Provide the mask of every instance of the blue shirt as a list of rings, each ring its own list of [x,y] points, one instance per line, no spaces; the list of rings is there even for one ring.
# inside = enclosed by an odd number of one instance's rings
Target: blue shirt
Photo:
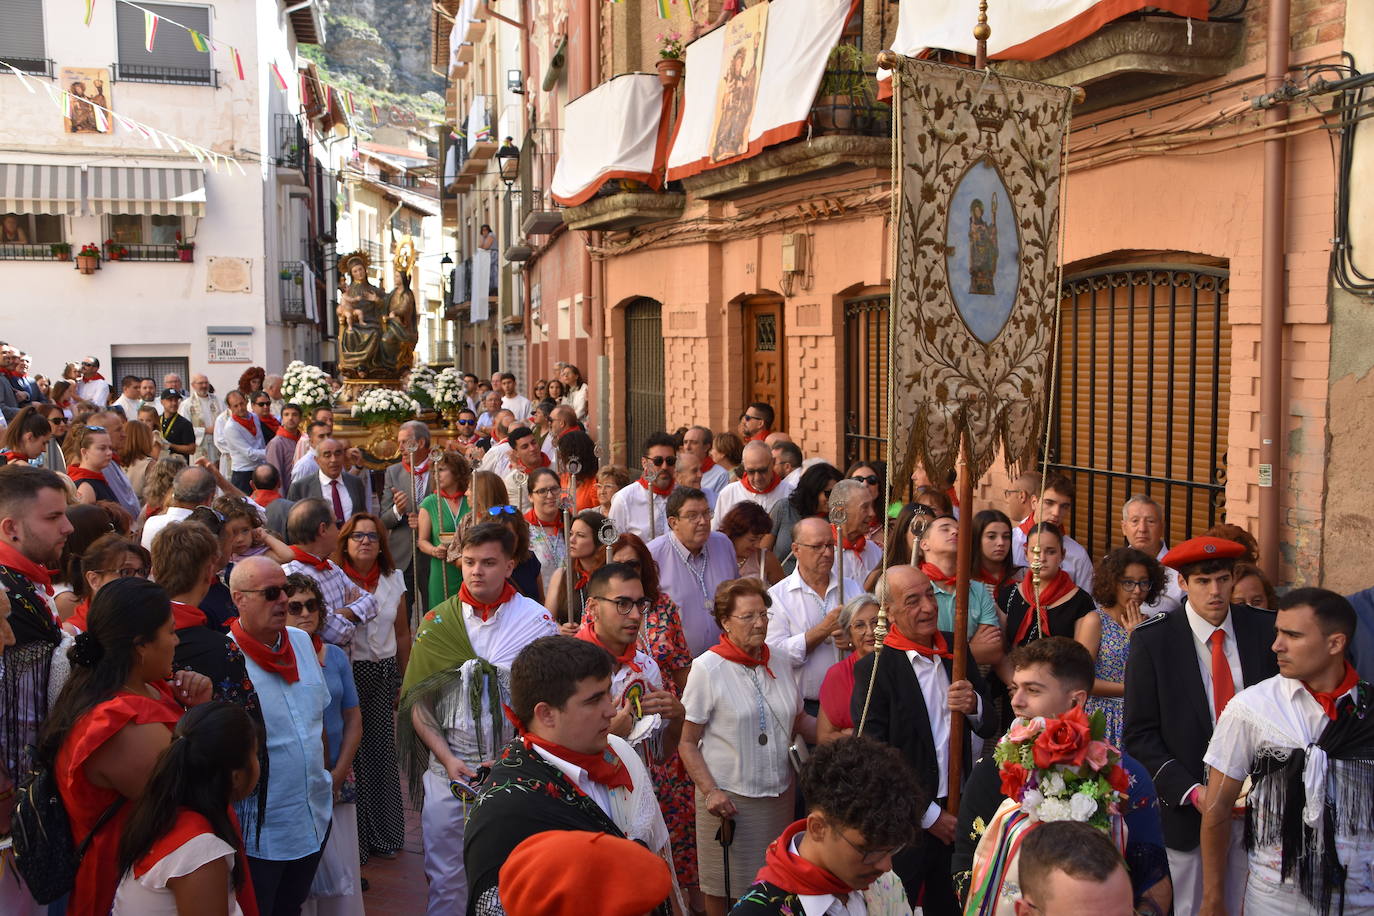
[[[969,589],[968,616],[968,634],[971,638],[979,626],[988,625],[1000,628],[1001,625],[996,606],[988,586],[980,582],[971,582]],[[945,590],[941,585],[931,582],[935,592],[938,614],[937,627],[942,632],[953,632],[956,612],[956,596],[953,591]]]
[[[340,647],[330,644],[325,644],[326,655],[323,669],[325,681],[329,691],[329,701],[324,714],[324,726],[328,749],[327,766],[331,768],[337,763],[343,735],[344,723],[343,710],[357,708],[359,704],[350,662],[346,653]]]
[[[1353,664],[1362,680],[1374,680],[1374,587],[1347,596],[1356,613],[1357,620],[1356,631],[1349,648]]]
[[[332,781],[324,763],[323,732],[325,711],[331,696],[308,634],[288,626],[284,631],[294,650],[300,680],[289,684],[283,677],[266,672],[244,652],[245,666],[259,698],[266,728],[269,769],[266,815],[260,831],[245,831],[245,851],[248,856],[274,861],[288,861],[312,855],[322,849],[332,815]],[[255,804],[251,798],[242,804]]]

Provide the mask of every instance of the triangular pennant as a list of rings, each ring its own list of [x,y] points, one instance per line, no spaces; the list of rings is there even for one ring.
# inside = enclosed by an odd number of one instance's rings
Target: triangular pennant
[[[270,65],[270,70],[273,75],[279,89],[285,91],[288,85],[276,63],[272,62]]]
[[[245,79],[245,74],[243,65],[239,51],[235,48],[231,47],[231,52],[236,71],[237,77],[241,80]]]
[[[94,0],[85,0],[85,8],[84,25],[89,26],[92,20],[94,5]]]
[[[21,84],[32,94],[36,94],[36,91],[29,81],[19,69],[12,65],[5,64],[18,78]]]
[[[145,10],[145,50],[151,54],[154,49],[154,43],[160,17],[150,11]]]
[[[91,105],[96,125],[97,131],[103,133],[109,132],[109,124],[104,110],[101,106]]]
[[[209,48],[205,36],[193,29],[188,29],[189,34],[193,45],[198,52],[209,53]]]

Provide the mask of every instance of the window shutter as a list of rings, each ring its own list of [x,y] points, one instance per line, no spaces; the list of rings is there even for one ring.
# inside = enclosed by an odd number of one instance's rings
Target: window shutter
[[[27,65],[44,60],[46,56],[43,25],[42,0],[5,0],[0,5],[0,57],[22,69],[28,69]]]
[[[153,52],[145,50],[145,20],[143,10],[123,3],[116,3],[118,60],[121,67],[141,68],[134,72],[140,75],[149,75],[153,72],[170,69],[208,72],[213,68],[212,53],[197,51],[185,30],[165,23],[158,25]],[[210,8],[144,2],[140,6],[158,15],[210,36]]]

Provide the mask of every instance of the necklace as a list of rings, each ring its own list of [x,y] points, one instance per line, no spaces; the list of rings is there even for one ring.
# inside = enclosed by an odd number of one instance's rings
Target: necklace
[[[767,722],[765,708],[765,700],[756,667],[747,667],[746,671],[748,675],[756,693],[759,731],[757,741],[760,746],[766,746],[768,742],[768,736],[766,730]]]

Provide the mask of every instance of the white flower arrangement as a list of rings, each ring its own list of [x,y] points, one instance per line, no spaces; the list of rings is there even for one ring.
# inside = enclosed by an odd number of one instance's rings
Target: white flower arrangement
[[[458,370],[452,367],[447,367],[438,373],[433,390],[433,400],[435,409],[442,411],[459,409],[467,406],[466,391],[462,375]]]
[[[367,390],[356,400],[352,407],[351,415],[369,425],[375,425],[388,422],[408,420],[415,417],[421,410],[420,405],[406,393],[397,389],[379,387]]]
[[[405,381],[406,393],[424,408],[431,408],[435,406],[434,399],[437,374],[434,369],[424,364],[418,364],[409,372]]]
[[[289,364],[283,376],[282,387],[282,396],[285,401],[300,406],[307,416],[316,407],[333,405],[334,396],[328,375],[318,367],[305,364],[298,360]]]

